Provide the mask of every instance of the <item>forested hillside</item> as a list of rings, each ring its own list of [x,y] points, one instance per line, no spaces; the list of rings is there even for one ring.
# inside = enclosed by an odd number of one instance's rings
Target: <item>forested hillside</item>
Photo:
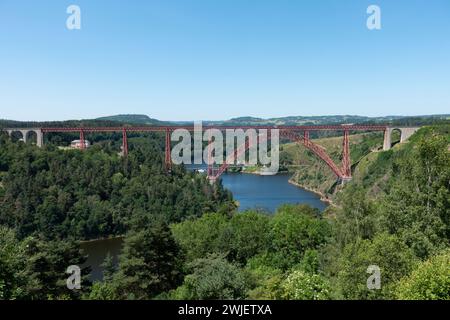
[[[83,152],[58,150],[50,144],[44,148],[10,142],[3,136],[0,151],[0,298],[5,299],[450,299],[450,271],[448,264],[450,257],[450,180],[449,125],[422,128],[408,143],[394,147],[392,151],[367,153],[378,145],[382,137],[377,134],[352,136],[352,161],[358,163],[354,168],[354,181],[343,186],[334,199],[336,206],[330,206],[324,214],[305,205],[287,205],[280,207],[274,215],[252,210],[237,214],[231,197],[220,185],[212,186],[200,175],[193,175],[177,167],[171,176],[163,172],[161,143],[156,139],[132,139],[133,146],[128,159],[119,157],[116,151],[95,147]],[[65,269],[68,265],[84,263],[85,258],[79,247],[78,240],[123,233],[124,243],[118,266],[113,265],[111,257],[105,260],[103,281],[90,284],[85,277],[81,290],[68,290],[65,286]],[[380,268],[381,288],[369,290],[367,286],[369,266]],[[334,158],[340,157],[330,144],[327,148]]]
[[[314,154],[306,148],[295,143],[289,143],[281,146],[280,152],[280,161],[283,166],[288,167],[293,174],[291,181],[305,188],[312,190],[321,194],[326,198],[333,199],[336,193],[340,189],[336,182],[336,177],[329,167]],[[350,149],[350,155],[352,167],[352,171],[355,171],[361,161],[369,155],[382,150],[383,138],[383,134],[377,132],[373,133],[367,133],[350,135],[349,139]],[[342,137],[332,137],[328,138],[313,139],[313,142],[324,148],[336,164],[340,165],[342,161]],[[398,142],[400,137],[394,134],[393,141]]]
[[[412,136],[408,143],[400,144],[400,132],[394,131],[392,138],[393,148],[388,151],[383,151],[383,133],[367,133],[350,135],[350,150],[352,173],[352,181],[348,182],[348,186],[360,186],[367,190],[367,196],[374,198],[379,194],[387,191],[387,184],[396,167],[397,163],[409,153],[418,141],[437,134],[450,140],[450,125],[438,125],[425,127]],[[325,198],[334,201],[342,188],[336,181],[336,177],[325,163],[307,149],[295,143],[289,143],[281,146],[280,158],[281,164],[289,168],[293,175],[291,181],[295,184],[322,194]],[[312,140],[317,144],[323,147],[333,160],[340,165],[342,161],[342,137],[332,137]]]
[[[126,234],[136,232],[158,220],[162,228],[170,223],[182,221],[209,212],[227,212],[233,209],[234,205],[230,194],[219,185],[211,186],[204,177],[192,174],[179,167],[174,168],[172,174],[168,175],[163,165],[163,153],[158,139],[144,138],[133,138],[129,141],[131,150],[127,158],[120,157],[114,148],[95,145],[84,152],[77,150],[61,150],[51,143],[42,148],[29,144],[11,142],[7,136],[2,134],[0,142],[0,298],[28,298],[65,297],[65,267],[74,264],[81,265],[85,259],[79,249],[79,241]],[[70,298],[75,298],[76,294],[69,291]],[[26,270],[20,275],[17,270]]]

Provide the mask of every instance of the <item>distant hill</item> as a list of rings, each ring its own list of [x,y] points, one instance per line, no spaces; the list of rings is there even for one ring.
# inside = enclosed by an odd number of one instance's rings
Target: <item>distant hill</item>
[[[120,115],[115,115],[97,118],[94,120],[109,121],[114,121],[122,123],[137,124],[159,124],[157,125],[163,124],[163,122],[156,119],[150,118],[149,116],[140,114],[118,114]]]
[[[427,125],[450,123],[450,114],[445,114],[441,115],[401,116],[370,117],[354,115],[309,116],[292,116],[266,119],[248,116],[233,118],[228,120],[210,121],[207,120],[203,121],[203,125],[227,125],[231,126],[244,125],[310,125],[339,124],[385,124],[402,126]],[[162,125],[192,125],[194,121],[163,121],[141,114],[119,114],[92,119],[57,121],[45,121],[41,122],[33,121],[22,121],[6,120],[0,119],[0,128],[3,127],[65,127],[72,126],[76,127],[89,126],[117,126]]]
[[[427,115],[410,117],[412,116],[394,116],[374,117],[370,117],[354,115],[332,115],[330,116],[293,116],[273,118],[265,119],[253,117],[241,117],[223,121],[206,121],[205,124],[240,125],[311,125],[334,124],[346,124],[353,123],[376,124],[378,123],[398,125],[419,125],[440,123],[445,122],[450,120],[450,115]]]

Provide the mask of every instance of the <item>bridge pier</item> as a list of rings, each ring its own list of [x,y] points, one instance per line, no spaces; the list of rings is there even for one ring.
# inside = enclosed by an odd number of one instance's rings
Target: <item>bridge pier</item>
[[[403,143],[407,141],[414,133],[420,129],[420,127],[386,127],[385,131],[384,132],[384,137],[383,150],[386,151],[391,149],[392,145],[391,137],[394,130],[399,130],[401,134],[400,141],[400,143]]]
[[[166,128],[165,131],[165,167],[167,172],[171,172],[172,170],[171,151],[171,130],[168,128]]]
[[[43,134],[42,130],[39,128],[8,128],[3,130],[9,133],[7,134],[11,137],[14,132],[21,132],[23,142],[27,144],[28,137],[28,133],[33,131],[36,135],[36,144],[38,147],[42,147],[44,145]]]

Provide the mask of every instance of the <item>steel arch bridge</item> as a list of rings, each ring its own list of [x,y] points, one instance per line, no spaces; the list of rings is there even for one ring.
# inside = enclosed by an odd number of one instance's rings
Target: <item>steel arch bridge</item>
[[[393,129],[386,125],[355,125],[323,125],[301,126],[213,126],[202,126],[202,132],[206,131],[210,129],[217,129],[223,131],[227,129],[241,130],[256,129],[265,129],[269,132],[273,129],[278,129],[281,137],[285,138],[304,146],[313,153],[327,165],[337,178],[344,181],[351,179],[349,136],[350,132],[358,132],[377,131],[385,133],[385,141],[384,150],[389,149],[390,135]],[[193,132],[195,128],[192,124],[188,126],[153,126],[131,127],[66,127],[22,128],[8,128],[3,130],[10,134],[15,131],[20,131],[26,136],[27,132],[34,131],[38,136],[38,146],[43,146],[43,135],[46,133],[79,133],[81,141],[85,141],[85,134],[100,132],[111,132],[122,133],[122,148],[124,157],[128,154],[128,148],[127,133],[132,132],[159,132],[165,134],[165,167],[169,173],[172,167],[171,150],[171,134],[174,130],[183,129]],[[334,162],[323,147],[315,143],[309,138],[311,132],[316,131],[334,131],[343,133],[342,150],[342,160],[340,164]],[[226,171],[229,166],[228,161],[226,161],[216,169],[210,164],[208,168],[208,177],[211,181],[215,181]],[[247,151],[251,146],[248,140],[242,145],[235,150],[233,155],[235,160],[242,153]],[[409,133],[419,128],[399,128],[405,131],[405,135]],[[85,144],[81,143],[81,149],[85,149]],[[402,132],[402,141],[408,138],[403,139],[403,131]]]

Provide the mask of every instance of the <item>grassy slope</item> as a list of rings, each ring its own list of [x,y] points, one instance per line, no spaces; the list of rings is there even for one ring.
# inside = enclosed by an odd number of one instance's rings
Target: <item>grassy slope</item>
[[[392,149],[388,151],[382,151],[383,134],[379,133],[369,133],[350,135],[350,144],[353,180],[348,184],[357,184],[363,186],[367,191],[369,196],[376,197],[380,192],[384,192],[389,188],[387,184],[396,159],[401,158],[404,152],[408,152],[421,137],[425,137],[433,132],[447,137],[450,144],[450,124],[422,128],[421,130],[411,137],[407,143],[394,145]],[[320,193],[332,200],[341,186],[336,185],[336,177],[323,161],[319,160],[314,154],[304,148],[293,143],[290,143],[282,146],[281,153],[281,158],[288,163],[292,164],[290,170],[294,172],[292,181],[306,188]],[[339,164],[341,163],[341,153],[342,137],[326,138],[313,140],[314,142],[324,147],[327,152],[334,161]],[[394,142],[399,140],[399,134],[392,137]]]
[[[395,145],[390,151],[372,153],[363,158],[354,169],[353,176],[353,180],[349,183],[353,184],[357,184],[363,187],[367,190],[369,196],[375,197],[382,192],[387,192],[389,187],[388,182],[392,172],[395,168],[395,163],[402,159],[405,153],[410,152],[411,148],[414,148],[416,144],[421,138],[436,134],[445,136],[450,145],[450,125],[440,125],[438,126],[424,127],[411,137],[407,143]]]
[[[325,163],[317,158],[314,154],[305,148],[294,143],[290,143],[282,146],[281,156],[287,163],[291,164],[290,171],[294,172],[292,181],[306,188],[322,194],[328,198],[332,198],[340,186],[336,185],[336,177]],[[350,151],[352,167],[356,179],[361,179],[365,172],[360,170],[360,166],[363,168],[369,166],[365,163],[379,154],[385,153],[380,151],[382,147],[383,137],[383,133],[364,133],[350,136]],[[340,165],[342,160],[342,137],[332,137],[312,140],[317,144],[323,147],[333,160]],[[394,136],[393,141],[399,140],[399,136]]]

